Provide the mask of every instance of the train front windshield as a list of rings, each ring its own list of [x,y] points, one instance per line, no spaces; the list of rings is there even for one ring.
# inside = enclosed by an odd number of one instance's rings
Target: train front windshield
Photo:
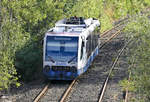
[[[45,59],[46,61],[57,62],[69,62],[67,63],[77,62],[78,46],[78,37],[73,37],[57,36],[47,36],[46,43],[46,48]]]

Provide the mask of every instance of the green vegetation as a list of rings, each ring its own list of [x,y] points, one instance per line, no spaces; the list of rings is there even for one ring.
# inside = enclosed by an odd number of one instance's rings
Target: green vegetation
[[[137,102],[149,102],[150,100],[150,80],[150,62],[149,64],[150,58],[150,29],[149,31],[150,25],[150,19],[146,16],[148,15],[144,15],[142,16],[134,17],[134,20],[131,20],[130,24],[126,27],[125,32],[129,35],[127,35],[128,37],[133,39],[132,43],[130,45],[129,52],[128,50],[129,54],[130,57],[128,58],[130,66],[129,67],[129,73],[131,73],[130,76],[130,80],[123,80],[121,83],[121,84],[124,88],[124,89],[128,88],[129,90],[130,91],[134,93],[134,95],[130,101]]]
[[[49,0],[40,1],[38,0],[10,0],[3,0],[1,1],[0,2],[0,81],[0,88],[2,89],[6,89],[12,84],[16,84],[17,86],[21,85],[17,82],[19,75],[21,78],[21,80],[30,81],[28,80],[33,80],[35,77],[35,73],[40,71],[42,67],[42,44],[41,44],[43,37],[44,33],[59,19],[64,17],[64,8],[67,1],[57,2],[59,1]]]
[[[150,6],[150,0],[40,0],[0,0],[0,90],[7,89],[12,85],[20,86],[18,79],[25,81],[30,81],[37,78],[41,73],[38,72],[42,70],[42,41],[44,34],[49,28],[53,26],[56,21],[60,19],[66,17],[75,16],[82,16],[86,18],[91,17],[97,18],[100,20],[102,29],[101,28],[101,32],[105,31],[113,26],[113,22],[128,15],[134,15],[138,13],[143,9]],[[149,26],[141,27],[141,24],[136,24],[137,30],[135,26],[133,29],[128,29],[128,31],[141,32],[141,34],[138,33],[139,36],[133,36],[136,38],[141,37],[144,31],[144,34],[141,40],[136,41],[146,41],[139,44],[144,47],[144,44],[148,44],[148,32],[147,32]],[[145,52],[149,50],[141,47],[139,47],[139,50],[144,49]],[[143,21],[147,20],[144,18],[139,18]],[[143,56],[147,56],[146,52]],[[145,61],[146,65],[149,63]],[[142,24],[147,24],[146,22]],[[145,28],[146,30],[141,30]],[[138,53],[136,54],[143,55]]]

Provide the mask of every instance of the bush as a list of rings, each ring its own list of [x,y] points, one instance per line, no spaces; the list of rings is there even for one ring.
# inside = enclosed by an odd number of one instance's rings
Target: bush
[[[150,29],[149,31],[150,25],[150,21],[147,16],[139,16],[135,18],[131,20],[131,22],[127,27],[125,31],[128,35],[127,35],[130,39],[131,37],[133,38],[133,42],[130,46],[129,55],[130,57],[128,58],[130,67],[129,69],[129,73],[131,73],[130,80],[131,81],[125,80],[121,82],[123,87],[127,88],[128,86],[129,91],[133,92],[134,94],[134,101],[149,102],[150,100],[150,95],[149,97],[150,91],[150,62],[149,64],[150,58]]]

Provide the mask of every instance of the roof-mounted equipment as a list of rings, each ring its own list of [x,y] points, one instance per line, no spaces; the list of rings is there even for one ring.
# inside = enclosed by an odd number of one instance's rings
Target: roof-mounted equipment
[[[76,17],[69,17],[71,18],[67,19],[66,24],[80,24],[78,25],[82,24],[85,24],[84,19],[83,17],[78,17],[74,16]]]

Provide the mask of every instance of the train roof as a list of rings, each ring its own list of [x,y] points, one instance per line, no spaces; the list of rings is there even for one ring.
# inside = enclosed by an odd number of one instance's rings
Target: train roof
[[[49,31],[45,34],[51,35],[55,35],[53,34],[58,35],[60,34],[61,36],[62,34],[67,35],[71,35],[69,36],[74,35],[88,35],[88,33],[93,31],[95,27],[100,26],[100,24],[98,20],[93,18],[85,19],[82,17],[70,17],[69,19],[63,18],[65,19],[59,20],[59,21],[55,23],[55,27],[52,28],[48,30]]]

